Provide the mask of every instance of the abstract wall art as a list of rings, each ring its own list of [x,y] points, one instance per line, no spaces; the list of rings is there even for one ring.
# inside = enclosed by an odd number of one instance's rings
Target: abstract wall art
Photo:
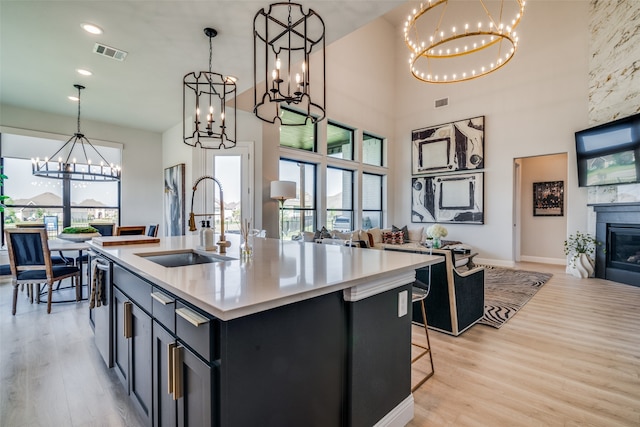
[[[411,217],[413,223],[427,223],[431,222],[446,223],[462,223],[483,224],[484,217],[483,204],[483,185],[484,173],[466,173],[419,177],[412,178],[412,198]]]
[[[185,234],[185,164],[181,163],[165,169],[164,172],[164,231],[165,236],[177,236]]]
[[[484,169],[484,116],[477,117],[425,128],[413,130],[411,135],[412,151],[412,174],[415,175],[480,169]]]

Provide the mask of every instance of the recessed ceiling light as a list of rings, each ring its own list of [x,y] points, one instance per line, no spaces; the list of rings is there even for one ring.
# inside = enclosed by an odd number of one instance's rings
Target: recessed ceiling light
[[[76,96],[68,96],[68,99],[75,102],[79,101],[79,98]]]
[[[77,73],[84,76],[91,76],[92,74],[92,72],[88,70],[84,69],[76,69]]]
[[[95,25],[86,23],[82,23],[81,26],[84,30],[92,34],[94,34],[98,35],[103,33],[103,30],[99,27]]]

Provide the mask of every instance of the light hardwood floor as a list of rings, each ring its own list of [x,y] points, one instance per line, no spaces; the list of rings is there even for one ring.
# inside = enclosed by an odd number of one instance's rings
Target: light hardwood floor
[[[640,426],[640,288],[598,279],[578,279],[564,273],[564,267],[548,265],[521,263],[518,268],[554,273],[553,277],[501,330],[478,324],[457,338],[435,332],[430,333],[436,374],[414,393],[415,416],[411,426]]]
[[[562,267],[522,263],[518,268],[551,272],[555,275],[516,316],[499,330],[478,324],[457,338],[430,331],[436,374],[414,393],[415,417],[409,426],[640,426],[640,288],[597,279],[579,279],[565,275]],[[54,305],[50,315],[46,315],[46,306],[29,305],[24,294],[20,294],[16,316],[11,316],[11,287],[8,280],[0,278],[0,426],[137,426],[141,424],[114,373],[105,367],[93,343],[92,333],[88,324],[86,303]],[[424,339],[424,332],[414,326],[416,340]]]

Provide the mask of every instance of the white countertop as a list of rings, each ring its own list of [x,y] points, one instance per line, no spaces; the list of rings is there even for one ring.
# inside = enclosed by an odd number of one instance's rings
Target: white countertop
[[[182,298],[221,320],[229,320],[291,303],[373,282],[390,282],[419,268],[442,261],[443,257],[292,241],[258,238],[253,239],[254,256],[248,261],[235,260],[170,268],[159,265],[136,254],[179,251],[197,248],[198,235],[184,236],[161,238],[159,243],[104,247],[90,242],[92,248],[153,283]],[[225,256],[239,258],[239,235],[230,234],[225,237],[232,243]]]

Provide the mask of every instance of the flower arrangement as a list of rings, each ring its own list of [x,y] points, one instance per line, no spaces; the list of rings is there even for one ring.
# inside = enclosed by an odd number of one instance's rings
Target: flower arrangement
[[[446,228],[441,225],[437,224],[435,224],[427,228],[426,232],[429,237],[439,239],[447,236],[448,232]]]
[[[574,266],[576,261],[579,258],[580,254],[585,254],[591,257],[595,252],[597,246],[602,245],[594,237],[587,233],[576,232],[576,235],[570,235],[568,239],[564,241],[564,251],[565,255],[570,255],[569,263]]]

